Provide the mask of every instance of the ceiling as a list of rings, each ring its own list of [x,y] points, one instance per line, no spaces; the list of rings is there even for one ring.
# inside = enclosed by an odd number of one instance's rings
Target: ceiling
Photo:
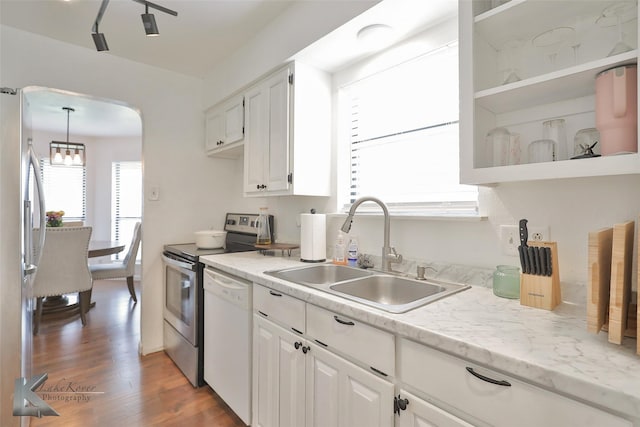
[[[303,1],[318,1],[331,8],[332,3],[362,0],[156,0],[152,2],[178,12],[177,18],[150,8],[159,27],[160,37],[146,37],[140,16],[144,11],[144,6],[131,0],[110,0],[98,30],[105,34],[110,50],[101,54],[112,55],[197,77],[203,77],[214,68],[216,64],[235,52],[293,3]],[[457,0],[384,0],[304,50],[298,56],[308,63],[332,71],[372,53],[358,48],[355,33],[366,24],[383,23],[393,26],[395,40],[405,38],[457,12]],[[31,93],[29,97],[34,125],[38,129],[66,133],[66,114],[61,107],[67,106],[77,109],[70,117],[71,134],[106,136],[128,136],[141,134],[139,114],[128,107],[60,91]],[[101,4],[101,0],[0,0],[0,23],[9,26],[94,50],[95,46],[91,37],[91,30]],[[111,126],[117,118],[123,128]]]
[[[261,29],[293,3],[292,1],[272,0],[153,0],[157,4],[175,11],[179,14],[174,16],[152,9],[148,12],[154,14],[160,33],[159,37],[146,37],[140,15],[144,12],[144,6],[131,0],[110,0],[99,26],[99,31],[105,35],[110,50],[103,55],[114,55],[192,76],[203,77],[223,58],[233,52],[255,35]],[[91,34],[102,0],[0,0],[0,23],[23,30],[94,50],[95,46]]]

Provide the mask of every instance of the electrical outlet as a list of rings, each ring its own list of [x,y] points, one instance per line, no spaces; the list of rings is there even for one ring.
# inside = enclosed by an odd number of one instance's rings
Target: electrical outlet
[[[519,227],[516,225],[500,225],[500,237],[501,251],[503,255],[514,256],[518,256],[518,247],[520,244]],[[528,232],[528,241],[549,241],[550,235],[549,227],[531,226],[527,226]]]
[[[529,241],[550,241],[550,236],[549,227],[531,226],[533,227],[528,227]]]

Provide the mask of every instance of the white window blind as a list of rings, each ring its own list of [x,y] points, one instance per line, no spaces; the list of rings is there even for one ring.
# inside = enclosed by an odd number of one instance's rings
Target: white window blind
[[[86,217],[86,172],[85,167],[71,167],[59,165],[51,165],[49,158],[44,158],[40,160],[40,168],[43,185],[43,190],[46,210],[51,211],[59,211],[61,210],[65,212],[64,221],[85,221]]]
[[[126,244],[125,250],[118,254],[114,255],[114,259],[119,259],[124,256],[128,250],[133,234],[135,223],[141,221],[142,207],[142,173],[141,162],[137,161],[119,161],[112,163],[112,223],[111,227],[112,239]],[[141,260],[141,250],[139,250],[137,256],[137,261]]]
[[[431,212],[441,214],[468,214],[477,212],[477,187],[459,184],[458,123],[458,55],[457,42],[345,86],[343,90],[349,103],[347,110],[351,125],[350,146],[350,203],[363,196],[375,196],[386,202],[391,210],[397,213]]]

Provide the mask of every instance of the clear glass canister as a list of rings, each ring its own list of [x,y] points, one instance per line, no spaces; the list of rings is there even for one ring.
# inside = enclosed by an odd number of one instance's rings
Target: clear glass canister
[[[257,220],[256,225],[257,238],[256,243],[259,245],[271,245],[271,233],[269,221],[268,207],[261,207],[260,209],[259,216]]]
[[[520,271],[519,267],[506,265],[498,265],[493,274],[493,290],[494,294],[500,297],[515,299],[520,298]]]

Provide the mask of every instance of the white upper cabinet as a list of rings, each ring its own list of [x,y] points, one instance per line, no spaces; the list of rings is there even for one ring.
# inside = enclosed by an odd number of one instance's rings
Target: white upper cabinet
[[[206,112],[206,136],[205,147],[207,155],[215,157],[232,158],[239,157],[242,153],[242,144],[244,136],[244,99],[243,95],[236,95],[215,106]]]
[[[491,9],[491,1],[459,0],[460,62],[460,164],[461,182],[468,184],[489,184],[514,181],[640,173],[640,158],[637,153],[578,159],[569,159],[576,156],[574,137],[582,129],[595,128],[596,76],[601,72],[618,66],[637,63],[638,30],[637,7],[625,8],[623,4],[610,1],[532,0],[509,0]],[[529,152],[529,145],[534,141],[545,139],[544,121],[563,119],[567,154],[563,156],[561,147],[556,146],[556,161],[547,158],[543,149],[535,151],[543,157],[534,162],[534,154]],[[504,128],[509,133],[497,136],[493,141],[507,141],[503,144],[489,142],[488,133],[497,128]],[[620,36],[631,50],[611,53]],[[504,156],[497,146],[506,147]],[[537,148],[545,143],[536,143]]]
[[[328,196],[330,192],[331,108],[330,78],[328,74],[299,63],[292,63],[254,84],[245,92],[246,114],[246,125],[244,161],[244,196],[295,195]]]

